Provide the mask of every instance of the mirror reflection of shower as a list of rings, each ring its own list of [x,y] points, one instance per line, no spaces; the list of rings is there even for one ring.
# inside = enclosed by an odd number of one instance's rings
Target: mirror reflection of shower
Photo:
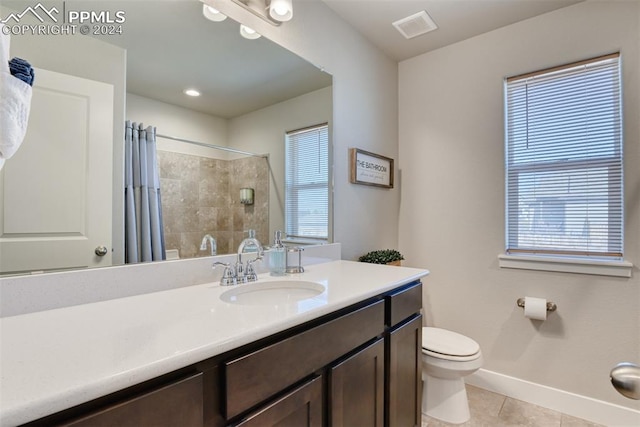
[[[268,157],[264,155],[177,137],[165,135],[158,128],[158,157],[166,249],[177,258],[189,258],[234,253],[248,228],[256,230],[256,237],[261,241],[268,241],[269,227],[269,189],[270,175]],[[180,143],[202,147],[196,154],[190,154],[163,149],[162,140],[176,141]],[[242,200],[237,196],[251,189],[251,203]]]

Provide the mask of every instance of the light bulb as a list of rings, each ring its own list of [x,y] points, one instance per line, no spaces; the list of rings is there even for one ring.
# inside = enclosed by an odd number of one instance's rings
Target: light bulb
[[[221,13],[221,12],[214,8],[206,4],[203,4],[203,15],[208,19],[215,22],[219,22],[224,21],[227,17],[227,16]]]
[[[285,16],[288,12],[289,11],[286,5],[280,4],[278,6],[273,8],[274,13],[280,16]]]
[[[240,27],[240,33],[244,38],[249,39],[256,39],[261,37],[261,35],[251,28],[246,26],[246,25],[241,24]]]
[[[275,20],[283,22],[288,21],[292,18],[293,13],[292,8],[292,4],[291,0],[272,0],[270,5],[269,12],[270,16]]]
[[[194,97],[200,96],[200,92],[194,89],[186,89],[184,92],[185,94],[189,96]]]

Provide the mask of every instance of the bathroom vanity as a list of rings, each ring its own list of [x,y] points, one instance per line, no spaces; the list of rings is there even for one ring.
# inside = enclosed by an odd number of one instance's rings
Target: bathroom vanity
[[[422,295],[420,278],[429,273],[424,270],[339,261],[311,266],[306,273],[285,279],[294,284],[300,279],[320,285],[325,291],[281,303],[261,303],[254,299],[229,299],[229,292],[243,294],[214,283],[2,319],[4,330],[10,330],[9,341],[3,339],[3,346],[13,344],[13,328],[21,327],[25,333],[44,327],[43,344],[23,343],[23,347],[37,347],[45,353],[33,355],[26,348],[3,352],[2,368],[20,369],[3,374],[2,397],[2,425],[68,425],[77,426],[168,425],[195,426],[332,425],[411,426],[420,424],[421,372],[420,360],[422,319],[420,314]],[[64,323],[70,330],[59,333],[60,344],[74,347],[61,350],[49,335]],[[251,286],[267,285],[274,280],[267,275]],[[37,359],[45,365],[32,365]],[[18,394],[7,398],[7,391]]]

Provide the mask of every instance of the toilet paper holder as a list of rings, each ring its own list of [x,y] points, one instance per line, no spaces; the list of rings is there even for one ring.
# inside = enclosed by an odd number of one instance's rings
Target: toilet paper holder
[[[548,301],[546,304],[546,310],[549,312],[553,312],[557,310],[557,305],[553,302]],[[525,298],[519,298],[517,301],[517,306],[523,308],[525,307]]]

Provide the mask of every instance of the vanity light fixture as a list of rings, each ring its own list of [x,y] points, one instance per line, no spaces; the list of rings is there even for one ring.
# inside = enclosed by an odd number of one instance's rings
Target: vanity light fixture
[[[200,96],[200,92],[194,89],[188,89],[184,90],[184,93],[189,96],[194,97]]]
[[[227,17],[227,16],[223,14],[218,10],[206,4],[203,4],[203,15],[208,19],[215,22],[221,22],[228,18]]]
[[[253,205],[254,203],[254,189],[252,188],[241,188],[240,191],[240,202],[245,205]]]
[[[240,28],[240,33],[244,38],[249,39],[251,40],[260,38],[261,36],[260,34],[251,28],[241,23]]]
[[[283,22],[291,20],[293,15],[293,9],[292,0],[231,0],[236,4],[269,23],[278,27]],[[208,4],[203,3],[203,15],[208,19],[215,22],[219,22],[224,20],[228,17]],[[253,29],[242,24],[240,26],[240,34],[247,39],[257,39],[261,37],[259,33]]]

